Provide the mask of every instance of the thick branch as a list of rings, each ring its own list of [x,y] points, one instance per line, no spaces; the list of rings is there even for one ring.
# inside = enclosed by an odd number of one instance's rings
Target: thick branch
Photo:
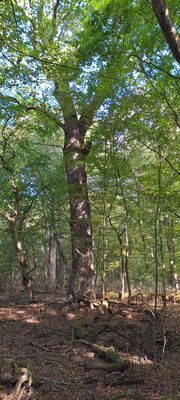
[[[162,31],[171,51],[174,57],[175,57],[179,64],[180,64],[180,38],[171,19],[168,8],[167,8],[165,0],[152,0],[152,7],[156,17],[157,18]]]

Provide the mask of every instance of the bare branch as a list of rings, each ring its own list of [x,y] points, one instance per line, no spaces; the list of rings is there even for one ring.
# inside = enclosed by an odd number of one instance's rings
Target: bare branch
[[[15,216],[17,215],[17,211],[9,204],[7,200],[4,200],[4,202],[13,213]]]
[[[8,213],[3,213],[5,212],[0,211],[0,215],[6,219],[7,220],[13,223],[14,222],[14,218],[10,217]]]

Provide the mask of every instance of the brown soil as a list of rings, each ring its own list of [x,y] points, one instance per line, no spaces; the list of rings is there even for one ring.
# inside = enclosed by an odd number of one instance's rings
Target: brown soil
[[[154,318],[151,306],[146,304],[135,305],[128,307],[124,302],[112,301],[109,310],[84,327],[85,339],[102,344],[106,347],[113,346],[118,354],[122,359],[130,361],[130,368],[119,375],[111,375],[99,367],[97,355],[89,346],[74,339],[74,325],[77,320],[83,318],[90,310],[84,305],[63,305],[64,299],[59,296],[51,298],[42,294],[38,295],[39,303],[30,305],[22,294],[13,299],[5,300],[0,297],[0,358],[9,357],[15,360],[22,360],[29,359],[33,369],[33,393],[31,399],[36,400],[99,400],[107,398],[126,399],[141,399],[152,400],[165,398],[172,399],[180,399],[177,394],[180,390],[180,304],[169,305],[165,315],[159,310],[156,327],[154,323]],[[11,385],[0,385],[0,400],[13,390]],[[125,380],[127,384],[115,386],[117,379]],[[143,383],[132,384],[132,380],[139,382],[143,381]],[[114,395],[119,393],[119,397]]]

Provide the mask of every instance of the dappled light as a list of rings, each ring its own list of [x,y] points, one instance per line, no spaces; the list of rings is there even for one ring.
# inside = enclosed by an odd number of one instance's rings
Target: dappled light
[[[179,332],[180,305],[168,306],[165,317],[160,306],[156,337],[156,351],[153,346],[153,322],[150,304],[140,303],[127,307],[127,299],[123,302],[117,299],[117,293],[109,292],[108,308],[99,306],[92,310],[84,304],[77,305],[62,301],[59,296],[42,300],[43,295],[40,295],[42,301],[34,305],[24,304],[16,305],[16,297],[13,303],[0,308],[0,322],[1,359],[13,360],[27,366],[31,365],[33,373],[33,382],[32,387],[34,400],[45,399],[63,399],[64,397],[68,400],[84,398],[93,395],[95,399],[118,393],[118,385],[128,385],[129,396],[133,395],[136,385],[145,399],[163,399],[163,394],[173,393],[175,384],[178,380],[177,364],[179,360],[179,349],[174,355],[173,351]],[[162,328],[166,334],[166,345],[164,341]],[[8,367],[4,363],[3,372],[8,371]],[[164,382],[166,377],[167,384],[164,389]],[[2,396],[6,393],[1,389]],[[169,373],[171,367],[173,375]],[[161,314],[165,321],[160,319]],[[155,354],[157,360],[155,365]]]

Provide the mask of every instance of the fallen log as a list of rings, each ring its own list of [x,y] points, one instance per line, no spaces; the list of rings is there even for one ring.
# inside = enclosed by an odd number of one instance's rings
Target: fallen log
[[[86,341],[82,339],[79,340],[79,341],[87,346],[91,347],[98,356],[105,361],[112,363],[121,363],[122,361],[116,353],[114,347],[112,346],[108,348],[105,348],[104,346],[96,344],[91,343]]]
[[[108,373],[117,372],[115,371],[123,372],[129,368],[130,366],[130,362],[125,360],[118,364],[119,363],[113,363],[109,364],[98,362],[96,362],[92,365],[87,365],[86,368],[87,370],[96,369],[100,369],[106,371]]]
[[[17,381],[17,378],[5,376],[0,375],[0,384],[3,385],[7,385],[12,384],[10,385],[15,385]]]

